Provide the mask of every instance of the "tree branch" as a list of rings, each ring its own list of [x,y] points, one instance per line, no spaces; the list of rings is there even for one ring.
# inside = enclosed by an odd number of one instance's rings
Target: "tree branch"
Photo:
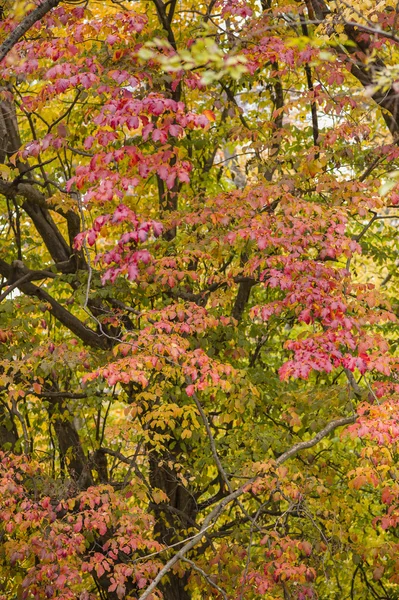
[[[62,0],[46,0],[36,8],[23,19],[15,28],[12,32],[0,46],[0,61],[2,61],[15,45],[29,30],[34,24],[45,16],[51,9],[56,7]]]
[[[372,48],[370,42],[364,40],[360,35],[365,32],[389,39],[398,40],[395,36],[378,28],[368,27],[352,21],[347,21],[335,10],[335,23],[343,24],[345,33],[351,42],[354,42],[355,46],[349,44],[344,47],[346,54],[342,52],[342,46],[336,50],[350,65],[350,71],[364,87],[373,89],[371,97],[381,109],[382,116],[392,135],[397,138],[399,130],[399,97],[392,84],[388,89],[375,88],[374,74],[385,70],[385,64],[378,54],[374,57],[372,53]],[[330,12],[325,0],[306,0],[309,16],[312,17],[312,13],[316,18],[315,23],[322,23]],[[359,51],[366,56],[369,50],[370,60],[352,61],[351,57]]]
[[[173,49],[176,50],[177,48],[175,39],[173,31],[171,27],[171,19],[170,21],[166,12],[165,5],[162,0],[153,0],[156,8],[160,23],[167,34],[167,38]]]
[[[200,531],[179,550],[164,566],[159,572],[152,582],[140,597],[140,600],[146,600],[157,587],[162,578],[167,574],[178,561],[184,558],[187,553],[198,544],[205,535],[207,531],[219,517],[227,506],[241,496],[246,493],[251,486],[265,477],[265,473],[253,478],[223,499],[208,515],[204,520]],[[317,434],[309,440],[297,443],[288,450],[279,456],[275,462],[275,466],[277,467],[296,455],[300,451],[311,448],[322,440],[326,436],[337,428],[356,422],[357,415],[338,419],[332,421]]]
[[[0,274],[9,279],[16,277],[18,281],[18,287],[21,292],[29,296],[35,296],[50,305],[49,311],[53,314],[56,319],[65,326],[85,343],[94,348],[98,348],[105,349],[109,347],[107,338],[99,334],[92,330],[55,300],[51,295],[41,288],[28,281],[25,281],[24,277],[26,273],[23,263],[15,260],[12,266],[0,259]]]
[[[4,300],[13,290],[22,284],[29,281],[40,280],[50,278],[55,278],[56,276],[53,272],[45,270],[28,270],[21,261],[14,261],[9,270],[10,274],[6,283],[7,288],[0,296],[0,302]],[[2,275],[4,274],[8,267],[7,263],[1,261],[3,269]],[[15,281],[15,273],[18,272],[19,278]]]
[[[192,561],[186,558],[182,559],[191,566],[193,570],[197,571],[208,583],[209,585],[219,591],[219,592],[225,600],[228,600],[228,596],[226,592],[214,582],[208,574],[199,567]]]

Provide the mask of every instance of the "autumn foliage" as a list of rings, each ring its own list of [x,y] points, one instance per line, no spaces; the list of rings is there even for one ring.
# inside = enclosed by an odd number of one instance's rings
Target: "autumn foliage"
[[[399,25],[397,1],[341,0],[215,0],[193,3],[188,0],[74,2],[17,0],[3,5],[0,33],[0,600],[245,599],[395,599],[399,597],[399,499],[397,442],[399,434],[398,275],[397,235],[399,198]]]

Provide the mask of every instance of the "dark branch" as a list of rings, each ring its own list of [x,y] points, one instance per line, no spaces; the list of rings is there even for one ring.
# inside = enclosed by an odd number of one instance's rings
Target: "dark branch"
[[[108,346],[108,342],[105,336],[101,336],[87,326],[55,300],[54,298],[43,289],[24,279],[26,272],[22,262],[16,261],[11,265],[0,259],[0,274],[9,280],[12,279],[18,280],[18,287],[21,292],[29,296],[35,296],[44,302],[50,305],[49,310],[57,320],[65,326],[85,343],[94,348],[106,349]],[[21,282],[21,277],[25,280]]]
[[[15,45],[29,30],[34,24],[45,16],[49,11],[57,6],[61,0],[46,0],[36,8],[19,23],[12,32],[0,46],[0,61],[2,61]]]

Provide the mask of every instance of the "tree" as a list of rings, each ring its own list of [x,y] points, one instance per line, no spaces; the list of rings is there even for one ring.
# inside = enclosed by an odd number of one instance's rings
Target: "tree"
[[[0,158],[1,277],[0,304],[0,598],[85,600],[235,598],[299,599],[314,598],[399,598],[398,551],[399,494],[397,464],[399,401],[397,343],[397,227],[398,185],[397,6],[392,0],[354,2],[217,0],[199,4],[182,1],[72,3],[47,0],[40,4],[20,2],[4,5],[1,25]]]

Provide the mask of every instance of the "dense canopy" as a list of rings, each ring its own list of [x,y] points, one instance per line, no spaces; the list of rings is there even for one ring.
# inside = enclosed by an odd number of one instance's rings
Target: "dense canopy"
[[[0,600],[156,600],[399,599],[399,358],[398,354],[399,96],[399,5],[396,0],[89,0],[82,2],[11,0],[2,2],[0,32]]]

